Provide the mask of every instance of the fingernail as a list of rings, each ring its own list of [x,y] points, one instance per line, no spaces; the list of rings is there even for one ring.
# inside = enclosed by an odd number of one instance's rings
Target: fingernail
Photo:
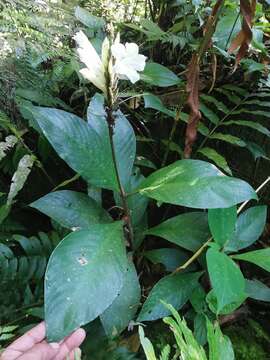
[[[49,343],[49,344],[52,348],[56,350],[57,349],[59,349],[60,345],[57,343]]]

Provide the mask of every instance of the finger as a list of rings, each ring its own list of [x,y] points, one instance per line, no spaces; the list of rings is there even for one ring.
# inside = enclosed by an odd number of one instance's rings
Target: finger
[[[71,353],[68,354],[68,360],[80,360],[81,358],[81,353],[82,353],[80,348],[78,348],[74,349]]]
[[[60,346],[56,343],[52,344],[45,343],[41,343],[41,344],[36,345],[31,349],[26,352],[21,356],[17,359],[20,360],[50,360],[55,359],[55,357],[60,350]]]
[[[66,356],[81,345],[84,340],[86,335],[84,330],[80,328],[67,337],[60,346],[60,350],[58,354],[56,355],[55,360],[64,360]]]
[[[8,346],[6,350],[16,352],[22,353],[30,349],[36,344],[41,342],[45,337],[46,330],[44,321],[27,332],[21,337],[15,341],[9,346]]]

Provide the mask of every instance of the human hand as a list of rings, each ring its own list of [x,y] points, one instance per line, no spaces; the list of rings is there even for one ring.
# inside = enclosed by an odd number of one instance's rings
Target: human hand
[[[45,340],[46,332],[45,323],[42,322],[15,341],[5,349],[0,358],[2,360],[64,360],[68,355],[70,360],[75,360],[75,351],[80,355],[80,351],[79,347],[85,338],[85,331],[82,329],[78,329],[59,343],[49,343]]]

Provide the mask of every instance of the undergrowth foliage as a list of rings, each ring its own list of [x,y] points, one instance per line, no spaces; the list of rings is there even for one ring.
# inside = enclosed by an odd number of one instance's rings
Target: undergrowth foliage
[[[80,326],[98,330],[99,351],[95,353],[91,339],[86,345],[97,358],[138,359],[139,339],[148,359],[155,360],[158,352],[144,334],[142,326],[147,325],[146,332],[157,320],[164,319],[174,333],[176,348],[166,345],[158,359],[217,360],[234,359],[232,343],[221,331],[221,326],[254,302],[270,302],[270,290],[265,280],[270,269],[267,222],[267,208],[270,158],[269,125],[270,90],[268,45],[266,41],[270,28],[264,5],[252,0],[235,2],[171,1],[121,2],[121,22],[116,23],[114,9],[104,0],[96,10],[91,1],[60,2],[11,0],[2,4],[0,74],[0,280],[1,286],[0,301],[0,341],[4,344],[42,317],[46,320],[48,341],[59,341]]]

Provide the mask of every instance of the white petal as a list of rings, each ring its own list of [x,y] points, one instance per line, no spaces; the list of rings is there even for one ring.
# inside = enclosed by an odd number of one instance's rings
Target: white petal
[[[88,68],[84,68],[80,70],[81,75],[92,83],[103,92],[105,92],[106,91],[105,86],[105,80],[103,74],[101,73],[96,74]]]
[[[128,65],[125,61],[119,61],[115,63],[114,70],[117,75],[120,79],[127,78],[133,83],[134,83],[140,79],[140,77],[139,75],[133,67]]]
[[[143,55],[139,54],[136,59],[136,65],[135,69],[138,71],[143,71],[145,67],[146,63],[146,59],[148,58]]]
[[[99,56],[93,46],[89,41],[85,34],[81,31],[74,36],[74,40],[75,40],[78,46],[77,52],[78,52],[81,61],[89,68],[97,69],[97,68],[101,67],[101,60]]]
[[[111,51],[113,56],[118,60],[119,60],[125,57],[126,55],[126,49],[124,45],[120,43],[118,44],[113,44],[111,47]]]
[[[125,44],[127,56],[134,56],[138,55],[139,51],[139,48],[137,44],[135,43],[127,43]]]
[[[125,74],[133,84],[137,82],[139,79],[140,81],[140,77],[139,73],[132,68],[129,68],[129,71]]]

